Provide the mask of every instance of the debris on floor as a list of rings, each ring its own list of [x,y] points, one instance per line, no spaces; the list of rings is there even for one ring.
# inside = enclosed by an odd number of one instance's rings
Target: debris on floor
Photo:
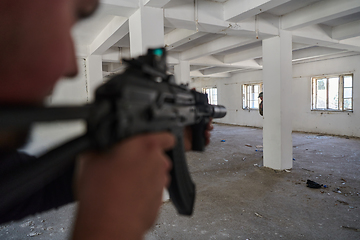
[[[39,232],[33,232],[31,233],[26,236],[31,237],[37,236],[42,234]]]
[[[313,172],[313,171],[305,168],[301,168],[304,170]]]
[[[253,146],[249,144],[245,144],[245,146],[250,147],[251,147]]]
[[[356,232],[360,232],[360,229],[352,227],[344,226],[340,226],[343,228],[356,231]]]
[[[307,187],[312,188],[321,188],[322,186],[322,184],[319,184],[315,182],[308,179],[306,185],[307,183]]]
[[[221,142],[226,142],[226,140],[221,140]]]
[[[349,205],[349,203],[345,202],[346,201],[336,200],[338,202],[345,205]]]

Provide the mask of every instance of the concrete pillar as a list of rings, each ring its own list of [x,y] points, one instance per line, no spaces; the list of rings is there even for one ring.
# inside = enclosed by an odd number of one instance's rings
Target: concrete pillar
[[[158,48],[164,46],[164,24],[163,9],[144,6],[142,5],[129,19],[130,48],[130,57],[134,58],[147,53],[148,48]],[[163,197],[163,201],[169,200],[169,193],[164,189]]]
[[[292,168],[292,125],[292,37],[291,32],[280,30],[280,35],[269,39],[263,40],[263,66],[264,102],[263,145],[264,166],[275,169],[283,170]]]
[[[94,93],[97,87],[103,83],[102,66],[102,56],[100,55],[90,55],[86,60],[86,71],[85,73],[87,82],[87,86],[88,102],[92,102],[94,99]]]
[[[180,63],[179,64],[174,66],[174,72],[176,83],[178,84],[182,83],[183,84],[190,84],[190,65],[189,61],[180,61]]]
[[[146,53],[148,48],[158,48],[164,46],[164,25],[163,10],[160,8],[156,8],[144,6],[141,6],[129,19],[130,46],[130,54],[133,59],[138,56]]]

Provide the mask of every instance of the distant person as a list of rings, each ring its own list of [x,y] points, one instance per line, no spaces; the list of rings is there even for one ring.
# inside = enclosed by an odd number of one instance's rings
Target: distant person
[[[259,97],[261,101],[259,105],[259,113],[262,117],[263,115],[263,92],[259,92],[261,93],[259,94],[258,99]]]

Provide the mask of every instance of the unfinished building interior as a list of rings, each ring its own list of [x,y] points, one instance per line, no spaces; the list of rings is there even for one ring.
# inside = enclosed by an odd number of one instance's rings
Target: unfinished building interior
[[[205,152],[187,152],[187,160],[197,191],[194,215],[189,218],[178,215],[169,200],[165,199],[158,221],[146,237],[147,240],[166,239],[360,239],[360,15],[360,0],[135,0],[101,0],[99,8],[94,16],[76,25],[73,32],[79,69],[79,75],[72,80],[62,79],[46,102],[50,106],[87,104],[92,101],[94,90],[114,75],[123,72],[126,66],[121,59],[135,57],[145,53],[148,48],[166,47],[167,53],[168,72],[174,75],[177,83],[187,84],[198,91],[207,93],[211,104],[225,105],[228,114],[223,118],[216,119],[210,143]],[[67,239],[71,230],[72,217],[77,205],[70,205],[63,208],[8,224],[0,226],[0,239],[24,239],[31,236],[37,239]],[[55,145],[84,131],[82,122],[40,124],[34,127],[31,143],[23,150],[36,155],[50,149]],[[263,116],[259,114],[259,92],[263,92],[264,105]],[[317,189],[308,188],[306,183],[308,179],[323,185]]]

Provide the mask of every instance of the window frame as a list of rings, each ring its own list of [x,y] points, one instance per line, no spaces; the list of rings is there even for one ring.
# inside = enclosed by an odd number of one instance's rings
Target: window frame
[[[209,104],[216,105],[218,104],[218,94],[217,87],[215,86],[213,87],[204,87],[202,88],[202,92],[207,94]],[[216,89],[216,100],[214,100],[212,94],[210,94],[205,90],[209,90],[209,91],[213,89]]]
[[[311,111],[316,111],[337,112],[353,112],[353,93],[354,93],[353,89],[354,77],[353,73],[348,73],[344,74],[332,74],[320,76],[317,76],[311,77]],[[338,107],[337,109],[329,108],[329,79],[331,79],[332,78],[338,78],[338,101],[337,105]],[[317,81],[322,79],[326,79],[326,87],[325,85],[326,93],[326,99],[325,108],[317,108],[316,106],[318,98],[317,99],[318,94]],[[344,77],[346,77],[347,76],[351,76],[352,84],[351,83],[351,98],[344,98],[344,94],[345,88],[350,88],[350,87],[345,87],[344,84]],[[351,109],[345,109],[344,107],[344,103],[345,99],[351,99]]]
[[[251,110],[259,110],[259,105],[261,101],[258,97],[259,93],[262,92],[263,92],[263,83],[259,82],[255,82],[257,83],[247,83],[242,85],[241,93],[242,95],[242,109],[250,111]],[[250,94],[255,92],[250,92],[248,91],[248,87],[255,88],[255,85],[259,85],[259,92],[258,92],[256,97],[258,101],[257,107],[253,108],[252,106],[251,108],[251,101]],[[244,103],[246,103],[246,106],[244,106]],[[245,96],[244,94],[245,92]]]

